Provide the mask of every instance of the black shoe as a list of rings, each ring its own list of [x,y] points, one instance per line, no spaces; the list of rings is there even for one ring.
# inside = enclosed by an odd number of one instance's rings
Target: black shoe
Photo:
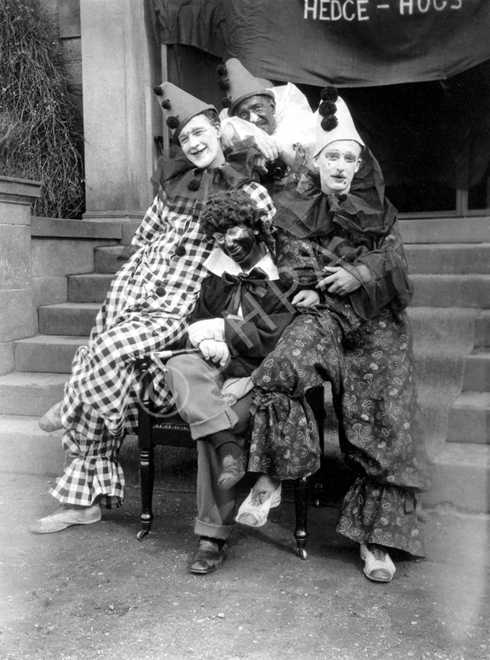
[[[198,544],[198,548],[194,554],[190,568],[190,572],[196,574],[206,574],[215,571],[221,564],[224,560],[228,541],[220,541],[217,539],[213,539],[201,537]]]

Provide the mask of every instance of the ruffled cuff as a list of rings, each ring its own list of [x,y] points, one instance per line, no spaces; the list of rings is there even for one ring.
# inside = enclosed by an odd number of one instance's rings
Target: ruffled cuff
[[[350,488],[344,499],[336,531],[358,543],[373,543],[407,552],[414,556],[424,557],[425,553],[422,535],[416,513],[416,503],[415,496],[407,491],[396,487],[379,485],[365,477],[359,477]]]
[[[63,474],[57,481],[56,486],[49,491],[51,495],[64,504],[90,507],[99,496],[101,505],[107,508],[116,508],[121,506],[124,500],[125,482],[123,471],[118,462],[107,457],[100,457],[96,458],[74,458]]]

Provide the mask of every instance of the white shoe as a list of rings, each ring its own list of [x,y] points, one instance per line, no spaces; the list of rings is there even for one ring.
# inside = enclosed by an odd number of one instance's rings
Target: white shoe
[[[396,571],[395,565],[387,551],[381,546],[371,543],[369,548],[366,544],[361,544],[360,549],[361,558],[365,561],[364,573],[369,580],[380,582],[387,582],[391,581]]]
[[[236,518],[236,522],[249,526],[257,528],[266,525],[269,510],[279,506],[281,502],[281,494],[282,486],[281,482],[275,491],[265,490],[261,490],[255,487],[251,490],[248,496],[239,508]]]
[[[43,431],[48,432],[53,432],[64,427],[61,420],[61,414],[62,400],[49,409],[43,416],[39,421],[39,426]]]
[[[88,507],[79,507],[75,508],[68,505],[62,505],[56,512],[37,521],[28,527],[31,532],[41,534],[58,532],[63,530],[72,525],[83,525],[95,523],[101,520],[101,511],[100,506],[98,503]]]

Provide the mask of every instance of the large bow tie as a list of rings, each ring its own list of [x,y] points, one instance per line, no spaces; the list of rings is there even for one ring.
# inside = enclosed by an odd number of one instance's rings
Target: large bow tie
[[[228,292],[228,296],[224,307],[231,313],[235,314],[239,309],[242,302],[242,292],[244,288],[247,291],[256,299],[260,302],[265,297],[267,289],[266,287],[267,275],[260,267],[255,267],[248,273],[243,272],[235,275],[225,272],[222,275],[223,288],[224,292]]]

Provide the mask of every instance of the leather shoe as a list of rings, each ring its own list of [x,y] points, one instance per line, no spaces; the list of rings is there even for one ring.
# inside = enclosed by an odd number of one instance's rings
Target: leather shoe
[[[206,538],[200,538],[198,545],[198,548],[193,557],[190,568],[190,572],[196,574],[206,574],[215,571],[221,564],[224,560],[228,541],[225,541],[221,547],[217,542]]]
[[[221,490],[228,490],[237,484],[242,479],[246,472],[245,465],[246,453],[242,451],[239,457],[235,458],[231,455],[227,455],[223,458],[222,469],[218,478],[218,485]]]
[[[39,421],[39,426],[43,431],[48,432],[53,432],[64,427],[61,420],[61,414],[62,400],[49,409],[43,416]]]
[[[99,504],[95,504],[89,507],[79,507],[75,508],[69,505],[62,505],[55,513],[40,519],[28,527],[31,532],[41,534],[58,532],[63,530],[72,525],[83,525],[95,523],[101,520],[101,510]]]
[[[391,581],[396,571],[395,566],[389,554],[383,547],[376,544],[365,545],[361,543],[360,550],[361,557],[365,563],[363,571],[368,579],[379,582],[387,582]]]

